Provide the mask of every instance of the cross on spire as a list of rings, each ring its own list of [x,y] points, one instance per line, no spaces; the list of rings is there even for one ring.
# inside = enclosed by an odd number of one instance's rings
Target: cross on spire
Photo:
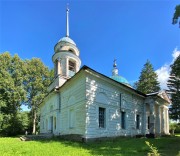
[[[117,67],[116,59],[114,59],[114,62],[113,67]]]
[[[114,59],[113,68],[112,72],[112,76],[118,76],[118,70],[117,66],[116,59]]]

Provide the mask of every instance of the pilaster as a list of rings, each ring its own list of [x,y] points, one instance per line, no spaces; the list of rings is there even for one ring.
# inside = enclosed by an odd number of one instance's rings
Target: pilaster
[[[157,111],[156,114],[156,126],[155,124],[156,130],[156,134],[159,135],[161,134],[161,112],[160,114],[161,110],[160,106],[156,104]]]
[[[164,106],[164,132],[165,134],[169,134],[169,121],[168,108],[167,106]]]
[[[169,112],[167,107],[167,134],[171,134],[169,132]]]
[[[165,134],[165,117],[164,110],[164,106],[159,107],[161,108],[161,133],[164,134]]]
[[[154,106],[154,102],[153,100],[150,104],[150,129],[149,130],[150,134],[155,134],[155,113]]]
[[[63,74],[61,72],[61,67],[60,58],[58,58],[57,61],[57,69],[58,67],[57,71],[57,75]]]
[[[69,72],[68,63],[69,65],[68,61],[69,63],[69,58],[67,56],[66,61],[66,69],[65,67],[66,73],[66,77],[69,77]]]
[[[146,123],[147,123],[146,114],[146,104],[147,106],[146,102],[144,105],[143,116],[144,114],[143,119],[144,117],[143,124],[143,132],[145,136],[146,133],[146,126],[147,128]]]

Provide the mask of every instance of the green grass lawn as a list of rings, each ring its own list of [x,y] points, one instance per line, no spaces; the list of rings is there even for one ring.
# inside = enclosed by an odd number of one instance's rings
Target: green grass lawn
[[[142,139],[130,138],[120,138],[116,140],[112,141],[106,141],[86,143],[82,143],[67,141],[60,140],[56,139],[36,141],[29,141],[23,142],[22,140],[21,142],[19,138],[0,138],[0,156],[14,156],[18,155],[18,156],[22,155],[41,156],[91,156],[89,155],[101,156],[146,156],[149,151],[148,147],[145,143],[145,141],[149,141],[152,144],[158,148],[159,153],[160,153],[164,156],[180,156],[180,137],[163,137],[165,138],[148,139],[140,138]]]

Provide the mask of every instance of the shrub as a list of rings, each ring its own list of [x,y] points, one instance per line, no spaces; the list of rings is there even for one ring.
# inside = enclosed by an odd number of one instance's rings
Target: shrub
[[[180,133],[180,123],[177,123],[175,131],[175,133]]]

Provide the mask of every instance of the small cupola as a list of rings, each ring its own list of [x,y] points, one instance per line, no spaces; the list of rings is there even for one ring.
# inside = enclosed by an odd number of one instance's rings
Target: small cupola
[[[121,77],[123,76],[118,75],[118,70],[116,60],[115,58],[113,65],[112,74],[111,79],[115,80],[116,81],[124,84],[130,87],[131,87],[129,83],[126,79],[127,78]]]

